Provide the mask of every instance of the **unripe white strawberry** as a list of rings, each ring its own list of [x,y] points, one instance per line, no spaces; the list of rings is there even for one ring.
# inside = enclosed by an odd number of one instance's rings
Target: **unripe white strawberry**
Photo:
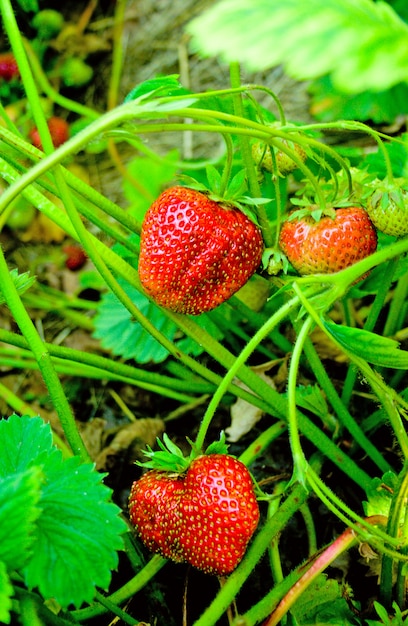
[[[405,189],[387,185],[380,185],[367,199],[366,209],[372,222],[379,231],[385,234],[397,237],[402,237],[408,234],[408,191]]]

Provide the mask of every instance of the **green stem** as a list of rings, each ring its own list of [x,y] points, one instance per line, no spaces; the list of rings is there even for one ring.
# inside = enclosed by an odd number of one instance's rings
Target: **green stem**
[[[295,297],[279,309],[257,332],[250,340],[231,366],[212,398],[205,413],[201,422],[199,430],[196,437],[195,446],[198,450],[203,450],[205,438],[212,419],[220,401],[239,370],[259,344],[289,313],[297,307],[298,303],[297,297]]]
[[[399,260],[397,256],[389,261],[385,268],[384,277],[381,282],[370,310],[364,325],[364,329],[369,331],[373,330],[383,307],[393,281],[393,277]],[[341,397],[344,404],[347,406],[351,398],[356,378],[356,373],[354,367],[349,367],[348,371],[346,375]],[[386,332],[382,333],[387,336]]]
[[[273,582],[274,586],[278,584],[284,579],[282,565],[280,556],[279,545],[280,536],[278,533],[272,540],[269,547],[268,546],[269,561]],[[284,493],[287,488],[287,483],[280,482],[276,486],[268,504],[267,519],[268,520],[272,519],[278,510]]]
[[[311,369],[332,407],[335,411],[342,426],[347,429],[354,440],[384,474],[392,468],[383,455],[369,439],[356,421],[349,412],[339,396],[335,387],[321,361],[312,343],[309,339],[305,344],[304,349],[310,369]]]
[[[96,119],[101,115],[98,112],[76,101],[66,97],[52,87],[48,80],[46,75],[41,66],[41,64],[28,40],[24,39],[23,40],[24,47],[31,66],[32,71],[39,87],[46,96],[53,102],[63,109],[67,110],[89,119]],[[31,100],[31,92],[25,92],[30,94],[30,102]]]
[[[407,562],[408,556],[400,554],[400,539],[393,537],[381,529],[377,528],[373,529],[362,517],[353,511],[324,483],[316,472],[309,465],[309,470],[307,476],[309,485],[315,494],[333,514],[341,520],[346,525],[352,529],[364,540],[376,547],[380,553],[389,555],[393,559]]]
[[[74,417],[61,383],[53,365],[50,354],[40,337],[22,302],[8,269],[2,250],[0,248],[0,273],[2,280],[0,289],[10,310],[37,362],[55,409],[58,415],[68,442],[73,452],[81,457],[84,462],[89,462],[90,458],[76,426]]]
[[[313,319],[309,316],[302,325],[294,346],[289,369],[287,390],[288,402],[288,415],[289,437],[293,461],[293,472],[292,481],[299,482],[305,487],[306,482],[306,475],[308,464],[301,445],[297,416],[296,392],[297,386],[297,378],[303,347],[310,333],[313,323]]]
[[[109,611],[115,615],[126,624],[132,626],[136,626],[141,623],[130,616],[108,598],[104,596],[100,593],[96,591],[95,598],[96,600]]]
[[[335,445],[332,440],[328,438],[322,430],[299,411],[298,416],[298,422],[301,432],[328,458],[355,482],[367,489],[371,484],[371,479],[365,471],[346,454]],[[266,412],[286,422],[288,408],[287,401],[282,395],[248,367],[242,366],[237,373],[237,377],[255,393],[266,405]],[[219,343],[207,332],[202,329],[198,329],[189,317],[179,316],[179,326],[187,335],[200,342],[207,352],[228,370],[236,366],[236,357]]]
[[[239,460],[247,466],[249,466],[270,447],[270,444],[281,436],[287,428],[287,426],[284,421],[279,421],[268,428],[249,444],[243,453],[239,456]]]
[[[394,491],[391,503],[387,527],[387,532],[391,537],[398,538],[406,552],[407,544],[407,536],[401,538],[401,521],[405,512],[408,493],[408,463],[406,462],[400,474],[398,488]],[[381,602],[386,608],[390,608],[392,603],[392,596],[394,577],[394,561],[388,554],[383,554],[381,567],[380,592]]]
[[[22,38],[20,32],[10,0],[5,0],[0,3],[0,9],[3,19],[3,25],[8,37],[19,68],[22,83],[30,103],[30,108],[41,139],[44,150],[47,154],[53,152],[54,148],[51,137],[43,111],[41,104],[40,97],[34,80],[23,44]]]
[[[408,272],[405,272],[398,281],[392,297],[388,314],[383,331],[384,336],[391,336],[402,327],[404,320],[403,316],[407,305],[408,283]]]
[[[125,23],[125,16],[127,3],[126,0],[117,0],[114,14],[113,37],[113,44],[112,63],[107,98],[107,106],[108,110],[113,109],[117,104],[118,95],[123,65],[123,55],[124,51],[123,40],[123,27]]]
[[[248,137],[242,135],[240,138],[240,143],[242,158],[248,182],[250,192],[253,198],[257,198],[261,197],[261,193],[254,161],[252,156],[250,143]],[[273,245],[273,236],[266,211],[262,203],[256,208],[259,225],[262,231],[265,246],[269,247]],[[236,62],[230,63],[230,81],[233,88],[239,87],[241,82],[240,73],[240,65]],[[244,118],[244,110],[242,100],[242,94],[238,93],[234,96],[234,107],[235,115],[240,118]]]
[[[370,366],[367,361],[346,349],[346,347],[337,341],[333,335],[329,333],[324,324],[322,319],[299,288],[295,282],[294,286],[301,300],[304,307],[313,318],[315,322],[319,327],[346,355],[362,373],[365,378],[382,403],[383,407],[387,414],[395,435],[400,446],[404,458],[408,459],[408,436],[400,414],[398,410],[398,400],[396,392],[385,384],[383,380]]]

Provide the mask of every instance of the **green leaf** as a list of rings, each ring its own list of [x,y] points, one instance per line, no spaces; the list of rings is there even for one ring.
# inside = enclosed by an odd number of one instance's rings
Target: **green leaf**
[[[43,511],[37,522],[35,553],[22,571],[28,588],[37,588],[45,598],[53,598],[65,608],[72,604],[78,608],[83,602],[91,602],[95,594],[95,586],[107,590],[111,579],[111,570],[116,568],[118,563],[117,550],[123,548],[122,534],[126,531],[126,523],[118,516],[121,509],[109,501],[111,490],[101,483],[103,476],[95,471],[92,464],[81,464],[77,456],[63,460],[61,452],[55,448],[49,455],[43,468],[46,478],[40,502]]]
[[[359,93],[365,90],[383,90],[408,79],[408,27],[388,4],[381,1],[357,0],[285,0],[223,0],[214,5],[189,24],[188,31],[193,37],[193,48],[206,55],[219,56],[226,62],[241,61],[250,71],[258,71],[282,64],[289,75],[297,79],[310,79],[330,74],[335,87],[347,93]]]
[[[10,519],[6,524],[0,523],[0,559],[7,562],[14,560],[13,566],[21,569],[29,588],[38,588],[45,598],[53,598],[65,608],[71,603],[78,607],[85,601],[90,602],[95,595],[95,587],[108,588],[112,570],[118,565],[117,551],[123,547],[121,535],[126,531],[126,525],[119,516],[120,508],[110,502],[111,490],[101,483],[104,476],[95,471],[92,464],[81,464],[78,456],[63,460],[62,453],[52,443],[51,427],[38,417],[12,415],[8,420],[0,420],[0,521],[2,511]],[[14,540],[1,541],[6,531]],[[28,560],[25,552],[32,547],[32,553]]]
[[[129,312],[120,302],[112,292],[107,292],[101,299],[95,319],[95,331],[93,336],[101,341],[101,345],[106,349],[111,350],[113,354],[128,359],[133,359],[139,363],[146,363],[151,362],[158,363],[166,359],[169,352],[134,320]],[[139,309],[162,334],[172,341],[177,331],[176,325],[163,314],[161,310],[147,299],[142,293],[125,281],[119,279],[119,283]]]
[[[298,386],[296,389],[296,403],[301,407],[309,411],[322,418],[326,418],[328,414],[328,406],[320,389],[317,385],[309,385],[305,386]]]
[[[367,501],[363,502],[364,510],[365,515],[369,516],[374,515],[383,515],[388,517],[392,498],[394,493],[398,486],[398,477],[392,472],[387,472],[380,478],[377,477],[372,479],[370,488],[366,490]]]
[[[384,147],[387,152],[390,159],[393,173],[397,177],[406,177],[408,174],[408,137],[406,133],[401,135],[399,139],[405,142],[403,143],[385,143]],[[367,155],[361,162],[361,168],[366,168],[368,172],[375,174],[378,178],[382,179],[387,176],[387,172],[383,154],[381,150],[376,150],[376,151]]]
[[[113,354],[128,359],[134,359],[137,363],[161,362],[167,358],[169,352],[137,322],[132,318],[129,312],[112,293],[108,292],[102,297],[94,320],[95,330],[93,336],[101,341],[102,346],[106,349],[111,350]],[[179,331],[177,325],[172,321],[153,303],[143,294],[124,280],[118,279],[119,283],[139,309],[160,332],[170,340],[174,340]],[[174,342],[185,352],[196,356],[202,352],[202,347],[188,337],[183,337]],[[218,339],[222,337],[221,333],[205,314],[196,319],[197,324],[207,329]]]
[[[39,467],[32,467],[24,472],[20,472],[0,479],[0,560],[11,570],[19,569],[26,563],[30,555],[34,539],[35,521],[39,516],[41,511],[38,504],[43,475]]]
[[[173,75],[159,76],[152,79],[149,79],[135,86],[124,99],[124,102],[127,102],[142,98],[145,96],[156,96],[181,95],[191,93],[182,87],[178,79],[180,77],[176,74]]]
[[[12,602],[11,598],[13,594],[13,588],[10,581],[5,564],[0,561],[0,624],[10,624],[11,618],[10,611],[12,607]]]
[[[10,275],[13,280],[14,285],[19,293],[22,294],[24,293],[34,285],[36,281],[36,278],[31,276],[27,271],[19,275],[17,268],[10,270]],[[5,303],[4,296],[0,292],[0,305]]]
[[[370,363],[382,367],[387,367],[397,369],[408,369],[408,351],[399,349],[399,343],[394,340],[363,329],[339,325],[324,319],[324,326],[336,341],[348,351],[364,359]]]
[[[355,620],[354,616],[346,601],[342,596],[342,588],[337,580],[328,578],[325,574],[320,574],[305,590],[294,604],[291,610],[297,624],[304,626],[315,624],[322,624],[336,626],[358,624],[361,622]]]
[[[309,87],[309,91],[312,95],[311,112],[319,121],[328,122],[344,119],[364,121],[371,120],[377,124],[392,123],[400,115],[408,114],[408,85],[404,82],[387,89],[375,92],[371,91],[364,91],[353,96],[335,88],[329,75],[315,80]],[[389,144],[395,146],[400,144]],[[384,159],[382,167],[384,168]]]
[[[13,414],[6,420],[4,419],[0,420],[0,478],[5,478],[12,474],[19,472],[23,472],[33,466],[42,464],[53,447],[52,440],[52,433],[50,427],[39,417],[20,416]]]

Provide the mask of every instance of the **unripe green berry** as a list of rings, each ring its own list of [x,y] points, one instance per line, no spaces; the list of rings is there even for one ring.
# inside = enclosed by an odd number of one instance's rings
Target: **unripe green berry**
[[[59,12],[52,9],[45,9],[38,12],[34,17],[31,23],[31,25],[37,30],[39,38],[47,40],[57,35],[62,29],[64,22],[64,16]]]
[[[252,145],[252,155],[255,162],[259,168],[274,173],[273,160],[270,146],[262,142],[257,142]],[[276,165],[279,173],[281,176],[285,176],[297,169],[298,166],[293,159],[280,149],[275,150]],[[300,145],[290,140],[283,139],[282,142],[287,147],[296,152],[299,157],[304,162],[306,158],[306,153]]]
[[[408,191],[404,189],[398,188],[388,190],[377,188],[367,200],[367,204],[366,209],[372,222],[379,231],[385,234],[397,237],[408,235]]]
[[[65,60],[60,69],[60,75],[63,82],[66,87],[81,87],[89,83],[93,76],[93,70],[91,66],[78,57],[72,57]]]

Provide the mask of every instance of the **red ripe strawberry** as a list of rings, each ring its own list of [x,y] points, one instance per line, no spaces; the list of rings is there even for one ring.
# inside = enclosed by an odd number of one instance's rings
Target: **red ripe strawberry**
[[[147,211],[142,227],[140,247],[139,270],[140,279],[148,295],[159,305],[180,313],[196,315],[214,308],[229,298],[245,284],[260,264],[263,250],[263,242],[260,229],[239,209],[216,202],[203,193],[192,189],[176,186],[164,191]]]
[[[317,222],[311,214],[286,220],[282,226],[279,242],[281,248],[291,264],[300,274],[331,273],[339,271],[351,265],[373,253],[377,246],[377,233],[367,213],[363,208],[354,206],[335,210],[334,217],[326,215]]]
[[[69,136],[69,124],[62,118],[55,116],[49,118],[47,123],[51,136],[54,147],[57,148],[68,140]],[[34,128],[30,131],[29,136],[31,141],[34,146],[42,151],[42,145],[38,130],[37,128]]]
[[[19,77],[19,69],[15,58],[13,52],[5,52],[0,54],[0,78],[8,82],[15,78]]]
[[[251,477],[245,466],[240,461],[226,454],[209,454],[196,457],[185,472],[180,474],[151,470],[133,484],[129,501],[130,518],[144,544],[152,550],[177,562],[184,561],[207,573],[223,576],[233,571],[242,558],[259,521],[259,510]]]
[[[179,507],[180,499],[184,491],[184,482],[177,474],[158,470],[151,470],[146,473],[137,481],[133,483],[129,501],[130,518],[143,542],[152,552],[157,553],[176,562],[181,562],[185,560],[179,545],[180,512]]]

